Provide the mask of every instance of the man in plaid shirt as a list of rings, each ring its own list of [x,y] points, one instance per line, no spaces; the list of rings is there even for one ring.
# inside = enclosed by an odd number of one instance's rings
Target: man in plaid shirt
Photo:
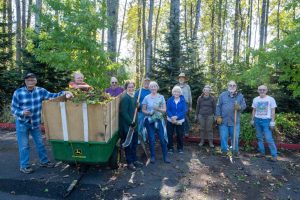
[[[36,75],[32,73],[28,73],[25,77],[25,86],[18,89],[14,92],[11,106],[11,110],[16,119],[16,131],[18,143],[19,150],[20,164],[20,171],[24,173],[32,173],[33,171],[29,164],[29,133],[31,133],[33,139],[37,149],[40,161],[40,166],[45,167],[53,167],[55,165],[48,160],[47,155],[42,139],[40,130],[41,116],[42,105],[42,101],[64,95],[68,98],[72,97],[72,93],[63,91],[58,93],[50,93],[45,89],[40,87],[36,87],[37,82]]]

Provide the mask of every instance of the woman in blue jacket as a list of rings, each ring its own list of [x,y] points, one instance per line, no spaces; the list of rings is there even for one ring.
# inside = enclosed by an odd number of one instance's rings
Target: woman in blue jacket
[[[186,103],[180,87],[179,86],[175,86],[172,90],[172,95],[167,101],[167,123],[168,143],[168,149],[169,153],[173,153],[174,152],[173,139],[173,133],[176,132],[177,138],[177,149],[179,153],[183,153],[183,142],[184,128],[183,123],[185,119],[186,109]]]

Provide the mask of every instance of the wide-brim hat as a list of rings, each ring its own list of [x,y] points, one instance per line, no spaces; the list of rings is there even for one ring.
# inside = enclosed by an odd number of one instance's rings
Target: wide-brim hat
[[[181,73],[177,76],[177,80],[181,77],[185,78],[186,81],[190,79],[184,74],[186,73]]]

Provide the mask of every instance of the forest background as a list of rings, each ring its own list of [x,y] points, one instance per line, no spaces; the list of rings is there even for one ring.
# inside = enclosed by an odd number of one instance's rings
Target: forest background
[[[160,91],[167,99],[171,94],[171,90],[179,73],[183,72],[190,78],[188,83],[191,87],[194,103],[201,92],[204,84],[211,84],[215,97],[226,89],[226,82],[232,79],[237,81],[240,91],[244,94],[248,107],[247,112],[251,110],[252,99],[257,95],[257,87],[262,84],[266,84],[269,88],[269,94],[276,99],[278,106],[278,112],[287,113],[284,119],[289,127],[292,122],[299,122],[300,100],[300,0],[112,0],[0,0],[0,95],[1,121],[10,121],[9,107],[13,91],[23,85],[23,76],[28,72],[35,72],[38,76],[38,85],[54,92],[65,89],[71,78],[72,72],[79,70],[84,74],[88,83],[95,87],[105,88],[109,86],[109,76],[117,76],[121,82],[126,79],[134,79],[138,86],[142,76],[147,75],[158,82],[161,87]],[[295,124],[296,132],[299,132],[299,123]]]

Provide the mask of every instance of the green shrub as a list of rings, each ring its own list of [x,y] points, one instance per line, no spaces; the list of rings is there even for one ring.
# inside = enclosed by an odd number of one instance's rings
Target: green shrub
[[[245,144],[244,148],[245,148],[246,151],[250,150],[252,147],[251,143],[256,140],[255,128],[252,127],[250,123],[251,119],[251,113],[243,113],[241,116],[241,120],[240,125],[241,123],[240,132],[240,140],[242,140]]]
[[[295,113],[280,113],[276,115],[276,134],[279,134],[285,141],[286,142],[295,143],[300,143],[300,115]]]
[[[14,117],[11,113],[10,106],[10,104],[6,104],[1,106],[0,118],[0,122],[15,122],[15,118]]]

